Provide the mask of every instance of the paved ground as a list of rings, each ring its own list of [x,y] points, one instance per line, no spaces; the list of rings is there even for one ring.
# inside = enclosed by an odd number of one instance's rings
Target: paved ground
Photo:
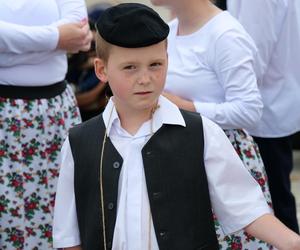
[[[292,189],[294,194],[296,198],[297,206],[297,213],[299,224],[300,226],[300,150],[296,150],[298,151],[294,151],[294,169],[291,176],[292,184]]]

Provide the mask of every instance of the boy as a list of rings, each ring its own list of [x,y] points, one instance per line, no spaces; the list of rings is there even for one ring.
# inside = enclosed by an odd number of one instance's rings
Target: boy
[[[214,250],[219,248],[212,218],[212,207],[226,234],[231,233],[245,227],[248,232],[282,249],[300,249],[300,238],[286,228],[272,216],[259,187],[244,167],[221,129],[212,122],[193,113],[181,111],[173,104],[160,95],[164,86],[168,61],[166,50],[166,39],[170,29],[153,10],[141,4],[120,4],[105,11],[97,22],[97,53],[98,57],[95,61],[95,71],[100,80],[109,84],[113,94],[103,114],[71,130],[62,150],[62,165],[57,192],[54,223],[54,247],[71,249],[83,249],[148,250],[152,249],[181,250],[199,249]]]

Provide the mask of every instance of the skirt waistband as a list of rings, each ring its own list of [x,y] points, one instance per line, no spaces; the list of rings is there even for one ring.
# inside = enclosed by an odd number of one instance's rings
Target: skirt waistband
[[[17,99],[26,99],[30,100],[37,99],[49,99],[54,97],[63,93],[66,88],[67,84],[66,80],[49,85],[45,86],[21,86],[1,85],[0,83],[0,97],[6,98]]]

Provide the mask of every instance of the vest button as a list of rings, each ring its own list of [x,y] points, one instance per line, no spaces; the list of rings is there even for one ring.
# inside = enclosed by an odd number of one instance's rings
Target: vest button
[[[156,200],[162,197],[162,192],[155,192],[151,195],[154,197],[152,198]]]
[[[120,167],[120,163],[116,161],[116,162],[113,163],[113,168],[118,169]]]
[[[111,202],[109,203],[108,204],[108,209],[111,210],[114,208],[114,204]]]
[[[167,232],[165,231],[160,231],[159,235],[160,235],[161,238],[166,239],[167,237]]]
[[[147,151],[146,154],[148,156],[149,156],[153,153],[151,151]]]

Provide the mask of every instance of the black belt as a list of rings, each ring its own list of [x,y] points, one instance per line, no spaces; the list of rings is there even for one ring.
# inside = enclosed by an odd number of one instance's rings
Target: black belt
[[[0,97],[15,99],[49,99],[61,94],[66,89],[67,83],[66,81],[62,81],[50,85],[44,86],[21,86],[1,85],[0,83]]]

